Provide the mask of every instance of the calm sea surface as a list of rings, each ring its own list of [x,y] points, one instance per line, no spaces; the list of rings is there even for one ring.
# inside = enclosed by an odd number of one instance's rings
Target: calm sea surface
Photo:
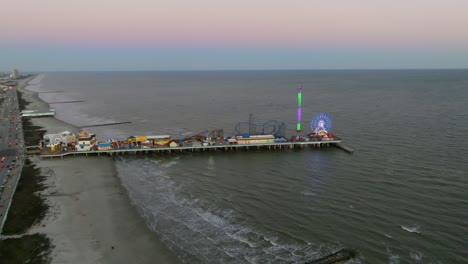
[[[352,156],[336,148],[289,151],[225,152],[118,158],[116,164],[119,175],[132,200],[155,233],[187,263],[301,263],[343,247],[357,249],[361,256],[351,263],[468,263],[468,70],[412,71],[268,71],[47,73],[36,79],[32,90],[46,91],[63,90],[63,93],[45,93],[40,96],[47,102],[84,99],[84,103],[54,105],[58,118],[76,125],[85,125],[115,121],[132,121],[130,125],[113,126],[86,129],[97,133],[100,140],[138,135],[170,134],[178,138],[179,133],[198,133],[206,130],[223,129],[225,136],[231,136],[237,122],[247,121],[251,112],[259,124],[272,119],[288,122],[288,134],[293,135],[296,106],[296,85],[303,84],[303,127],[309,130],[310,119],[318,112],[327,112],[333,119],[332,133],[341,137],[357,151]]]

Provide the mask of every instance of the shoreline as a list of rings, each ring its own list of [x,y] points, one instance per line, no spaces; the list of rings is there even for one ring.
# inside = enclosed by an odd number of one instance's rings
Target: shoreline
[[[160,241],[157,234],[151,231],[138,211],[131,201],[117,174],[115,163],[110,157],[93,157],[84,159],[42,160],[37,156],[30,159],[42,170],[42,174],[46,176],[45,190],[41,192],[50,208],[43,221],[30,229],[27,233],[41,233],[50,238],[53,247],[51,251],[51,263],[179,263],[177,256]],[[47,133],[65,131],[78,132],[79,128],[55,118],[39,118],[30,120],[34,125],[42,127]],[[18,91],[22,93],[22,98],[29,102],[25,109],[48,109],[49,105],[40,98],[37,92],[28,90],[29,82],[18,85]]]
[[[44,178],[40,173],[40,170],[26,158],[23,159],[23,152],[19,160],[17,157],[19,172],[13,173],[9,185],[13,187],[12,197],[7,197],[8,203],[6,210],[2,210],[0,216],[3,220],[1,224],[2,229],[0,236],[0,259],[13,263],[50,263],[49,257],[51,248],[50,243],[50,239],[43,234],[38,233],[34,234],[28,234],[27,231],[35,224],[41,221],[48,210],[48,206],[45,202],[45,198],[37,194],[45,188],[43,184]],[[20,127],[18,139],[22,144],[27,145],[31,142],[36,142],[42,135],[44,131],[40,130],[40,127],[33,126],[28,119],[23,119]],[[20,100],[20,93],[17,93],[17,105],[19,112],[24,106],[25,101]],[[20,80],[13,85],[17,86],[21,86],[33,78],[32,76],[25,79]],[[6,102],[2,98],[2,105]]]

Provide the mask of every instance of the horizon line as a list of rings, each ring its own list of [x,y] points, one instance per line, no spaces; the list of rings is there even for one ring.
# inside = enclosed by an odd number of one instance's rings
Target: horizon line
[[[100,70],[49,70],[45,71],[29,70],[21,71],[21,68],[14,68],[19,70],[20,72],[33,74],[42,73],[63,73],[86,72],[217,72],[240,71],[406,71],[414,71],[437,70],[468,70],[468,68],[457,68],[453,67],[437,68],[428,67],[426,68],[353,68],[321,68],[299,69],[166,69],[168,70],[160,69],[144,69],[130,70],[132,69],[124,70],[108,70],[104,69]],[[0,73],[10,73],[12,69],[5,71],[0,71]]]

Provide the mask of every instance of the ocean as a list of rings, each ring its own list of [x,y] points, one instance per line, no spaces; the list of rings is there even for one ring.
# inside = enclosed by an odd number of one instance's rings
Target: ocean
[[[47,102],[84,101],[80,103],[54,104],[58,118],[78,126],[102,123],[131,121],[131,124],[84,129],[98,134],[99,140],[140,135],[170,134],[175,138],[223,128],[224,136],[231,136],[237,123],[247,121],[251,113],[256,123],[262,124],[270,120],[286,122],[288,136],[295,135],[296,101],[297,85],[303,85],[302,120],[303,133],[309,133],[312,116],[320,112],[328,113],[333,121],[331,132],[356,150],[352,155],[335,148],[294,150],[188,153],[181,155],[129,156],[115,158],[118,174],[132,201],[155,234],[186,263],[303,263],[342,248],[350,248],[359,251],[359,257],[348,263],[468,263],[468,158],[468,70],[318,70],[314,71],[238,71],[45,73],[36,78],[31,89],[38,91],[64,91],[60,93],[44,93],[39,96]]]

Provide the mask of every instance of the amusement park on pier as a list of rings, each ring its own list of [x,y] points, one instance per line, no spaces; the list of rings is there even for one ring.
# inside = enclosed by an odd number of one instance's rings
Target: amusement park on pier
[[[305,134],[301,127],[302,109],[302,86],[297,87],[297,113],[295,134],[289,137],[285,136],[286,123],[272,120],[262,124],[255,124],[253,115],[251,114],[248,121],[238,123],[231,135],[226,136],[223,130],[214,130],[188,135],[180,133],[175,137],[168,135],[134,135],[121,139],[112,139],[100,140],[97,134],[86,132],[76,134],[66,131],[54,134],[45,134],[36,149],[29,148],[29,154],[39,154],[43,157],[61,157],[69,155],[75,155],[103,154],[116,155],[144,153],[152,153],[223,150],[227,151],[232,150],[269,149],[288,149],[310,147],[335,146],[352,153],[352,149],[341,144],[341,139],[330,133],[332,125],[331,117],[325,113],[319,113],[313,116],[310,122],[310,128]]]

